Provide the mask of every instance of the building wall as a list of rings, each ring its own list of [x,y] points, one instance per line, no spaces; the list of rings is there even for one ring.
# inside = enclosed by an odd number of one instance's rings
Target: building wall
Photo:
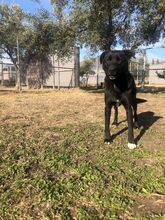
[[[158,76],[156,73],[156,72],[159,73],[163,73],[161,72],[165,71],[165,61],[163,62],[154,64],[150,64],[149,69],[149,83],[152,84],[165,84],[165,77],[164,79],[159,77]]]
[[[164,79],[157,76],[156,71],[159,73],[162,73],[164,69],[165,72],[165,61],[161,61],[163,62],[152,64],[146,64],[146,70],[145,83],[154,84],[165,84],[165,77]],[[95,71],[95,75],[89,76],[88,80],[88,84],[91,85],[98,85],[105,81],[104,80],[105,74],[99,61],[99,57],[96,57],[93,61],[94,65],[93,66],[93,71]],[[131,73],[134,77],[135,81],[137,84],[141,83],[143,75],[143,60],[141,59],[131,59],[129,67]]]
[[[92,69],[95,73],[95,75],[90,75],[88,79],[88,84],[91,85],[98,85],[96,84],[100,85],[104,82],[105,74],[105,73],[102,67],[102,64],[100,64],[100,58],[99,56],[93,59],[93,69]],[[136,70],[135,71],[133,70],[133,64],[136,63],[138,64],[138,60],[132,59],[132,65],[129,66],[132,66],[132,68],[130,70],[133,75]],[[139,71],[141,71],[141,67],[139,67]]]
[[[51,56],[51,59],[45,59],[45,62],[41,64],[41,62],[31,62],[27,69],[22,72],[22,76],[21,81],[22,81],[22,85],[26,85],[30,87],[40,88],[41,86],[52,87],[75,87],[79,86],[79,66],[80,68],[79,59],[79,48],[75,47],[73,50],[73,53],[68,61],[58,61],[56,56]],[[1,64],[0,62],[0,81],[1,85],[2,80],[7,82],[9,84],[15,82],[16,78],[16,72],[11,71],[13,67],[13,64],[9,63],[5,63]],[[2,67],[4,69],[5,66],[8,69],[2,71]]]
[[[47,86],[64,87],[75,87],[79,86],[79,65],[80,67],[79,61],[80,63],[79,58],[80,54],[79,53],[79,48],[75,47],[71,56],[67,61],[58,60],[56,56],[54,55],[51,56],[52,68],[52,72],[46,80],[45,84],[43,85]]]
[[[0,81],[1,85],[15,85],[16,73],[16,71],[14,65],[10,63],[6,63],[0,62]]]

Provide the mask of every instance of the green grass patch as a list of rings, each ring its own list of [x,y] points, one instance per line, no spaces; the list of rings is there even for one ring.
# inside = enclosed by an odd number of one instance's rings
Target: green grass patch
[[[138,195],[146,195],[157,192],[161,193],[165,192],[165,179],[162,170],[163,162],[159,162],[149,166],[138,163],[141,159],[154,157],[154,152],[142,147],[136,149],[132,151],[126,148],[125,143],[123,145],[123,136],[126,140],[126,134],[117,138],[111,146],[104,145],[102,138],[103,130],[102,126],[96,123],[90,123],[78,125],[72,125],[53,127],[43,127],[26,137],[28,127],[25,122],[25,125],[15,124],[1,125],[0,132],[0,167],[1,171],[0,176],[0,216],[3,220],[18,219],[117,219],[124,214],[127,209],[131,208]],[[141,219],[141,217],[135,216],[131,219]],[[147,216],[143,219],[155,219]],[[45,132],[49,133],[48,137],[44,136]]]

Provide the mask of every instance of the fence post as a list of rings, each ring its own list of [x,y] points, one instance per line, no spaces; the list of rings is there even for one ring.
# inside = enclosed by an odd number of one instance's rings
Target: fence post
[[[44,75],[42,62],[41,60],[40,65],[40,72],[41,76],[40,74],[41,80],[41,89],[45,88],[44,87],[43,85],[44,83]]]
[[[26,67],[26,85],[28,89],[30,88],[29,83],[29,69],[30,68]],[[26,65],[27,65],[27,64],[26,63]]]
[[[60,73],[59,62],[59,58],[58,60],[58,89],[60,89]]]
[[[143,65],[142,78],[142,83],[141,81],[142,85],[141,87],[143,91],[145,85],[145,81],[146,67],[146,50],[144,50],[143,57]]]
[[[4,84],[4,80],[3,69],[3,62],[1,63],[2,67],[1,78],[1,86],[5,85]]]
[[[96,76],[97,83],[97,87],[98,89],[99,81],[99,77],[98,72]]]
[[[148,74],[149,86],[151,85],[151,76],[150,69],[148,69],[149,73]],[[149,68],[150,68],[150,67],[149,66]]]
[[[55,67],[54,54],[53,57],[53,89],[55,89]]]
[[[73,83],[74,77],[73,78],[74,74],[74,67],[72,70],[71,83],[71,89],[73,87]]]
[[[139,71],[139,66],[138,61],[136,67],[137,65],[137,86],[139,83],[139,75],[138,77]]]
[[[129,71],[132,72],[132,62],[130,60],[129,65]]]
[[[19,40],[17,35],[17,67],[18,65],[17,70],[17,87],[20,93],[22,91],[21,78],[20,65],[20,61],[19,46]]]
[[[74,77],[75,83],[75,87],[79,87],[79,83],[80,79],[79,80],[80,75],[79,77],[80,73],[79,75],[80,69],[80,51],[79,47],[74,47],[74,72],[75,70],[74,74],[75,72]]]
[[[55,66],[53,69],[53,89],[55,89]]]
[[[99,81],[99,57],[97,57],[97,74],[96,77],[97,75],[96,81],[97,79],[97,87],[98,89]]]

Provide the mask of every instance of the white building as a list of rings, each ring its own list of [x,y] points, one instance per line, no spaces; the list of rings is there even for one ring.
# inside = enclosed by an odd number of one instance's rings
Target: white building
[[[165,84],[165,61],[158,61],[160,62],[155,62],[154,64],[154,62],[149,65],[149,84]]]
[[[10,63],[5,63],[1,61],[0,62],[0,81],[1,85],[15,85],[16,77],[16,71],[14,65]]]
[[[58,60],[56,56],[51,56],[52,66],[52,73],[49,75],[44,84],[45,86],[60,87],[75,87],[79,86],[79,77],[80,59],[79,48],[77,47],[76,46],[73,50],[73,52],[69,60],[67,61]]]
[[[79,58],[80,56],[78,47],[74,47],[76,48],[73,48],[73,52],[69,60],[64,62],[65,61],[57,60],[56,56],[51,56],[51,58],[48,62],[44,63],[38,62],[31,62],[31,64],[21,72],[21,84],[25,86],[36,88],[40,88],[40,86],[51,87],[78,87],[79,85],[79,70],[80,66],[79,62],[80,62]],[[16,83],[16,73],[14,65],[13,65],[8,59],[6,63],[4,60],[0,64],[0,81],[1,85],[15,85]],[[26,64],[22,65],[26,67]]]

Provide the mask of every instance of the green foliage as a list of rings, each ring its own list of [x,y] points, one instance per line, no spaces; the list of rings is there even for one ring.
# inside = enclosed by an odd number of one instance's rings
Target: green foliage
[[[88,58],[85,58],[80,65],[80,76],[82,76],[87,75],[85,76],[89,75],[93,75],[95,73],[92,69],[93,65],[92,59]]]
[[[16,5],[9,7],[9,6],[5,4],[1,4],[3,5],[0,5],[0,46],[1,50],[9,55],[13,62],[16,66],[17,67],[16,63],[17,61],[17,53],[16,46],[17,38],[20,34],[21,33],[25,31],[25,30],[22,23],[25,18],[25,14],[22,9],[21,9]]]
[[[1,18],[0,21],[1,29],[0,46],[9,56],[15,65],[17,64],[17,54],[16,43],[18,38],[20,53],[20,61],[27,65],[34,57],[37,59],[42,58],[46,56],[51,52],[52,48],[51,46],[54,41],[54,36],[55,28],[47,11],[41,11],[35,16],[29,15],[24,13],[20,7],[14,5],[12,6],[4,5],[0,5],[0,14]]]
[[[66,10],[67,4],[70,4],[70,1],[66,0],[59,0],[61,1],[56,0],[52,0],[51,3],[52,3],[54,7],[54,11],[55,23],[58,30],[57,29],[56,35],[56,39],[54,42],[54,46],[56,50],[57,57],[61,59],[65,59],[63,58],[68,57],[71,53],[73,48],[76,44],[76,31],[74,27],[70,25],[70,19]]]
[[[139,0],[141,1],[137,1],[136,5],[137,9],[137,23],[139,27],[139,31],[142,35],[144,40],[145,41],[149,43],[154,43],[158,41],[161,35],[163,38],[165,35],[165,27],[164,29],[165,23],[165,9],[164,0],[155,1],[153,0],[146,0],[148,1]],[[140,36],[140,33],[137,35]],[[138,30],[136,30],[137,32],[138,32]]]
[[[7,53],[17,68],[17,51],[16,47],[17,37],[19,42],[20,56],[20,61],[24,66],[29,64],[32,60],[36,60],[41,61],[53,53],[60,57],[68,57],[70,54],[74,45],[74,40],[70,29],[71,29],[67,23],[64,23],[60,26],[46,10],[41,10],[35,15],[25,13],[19,6],[15,5],[8,6],[7,4],[2,4],[0,7],[0,48],[6,53]],[[72,40],[69,38],[72,37]]]
[[[54,12],[57,18],[58,22],[61,22],[61,20],[63,17],[63,12],[65,8],[66,5],[70,3],[70,1],[68,0],[59,0],[61,1],[57,0],[51,0],[51,4],[55,5],[54,6]]]
[[[80,45],[84,45],[88,47],[93,51],[101,50],[105,50],[120,44],[124,47],[128,47],[137,48],[139,45],[144,44],[154,43],[158,41],[165,33],[164,25],[165,23],[165,19],[164,15],[165,13],[164,0],[159,0],[155,2],[154,0],[146,0],[148,1],[140,0],[137,1],[133,0],[105,0],[104,2],[100,0],[93,0],[89,1],[83,0],[71,1],[65,1],[57,0],[51,2],[55,3],[55,10],[58,5],[63,3],[63,7],[68,7],[68,12],[70,16],[70,25],[75,33],[77,37],[77,41]]]
[[[53,49],[54,49],[53,44],[55,39],[55,31],[56,33],[57,29],[52,20],[48,12],[44,10],[43,10],[36,14],[36,15],[31,17],[30,19],[30,23],[27,28],[27,32],[25,34],[25,42],[28,42],[27,45],[32,52],[33,57],[34,57],[40,60],[54,52]]]

